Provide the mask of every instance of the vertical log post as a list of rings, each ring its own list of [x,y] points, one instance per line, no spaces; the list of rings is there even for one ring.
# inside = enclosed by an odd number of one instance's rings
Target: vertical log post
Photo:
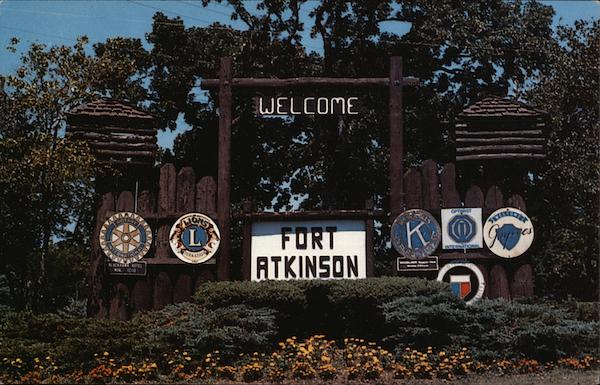
[[[374,220],[371,216],[371,218],[366,219],[366,224],[365,228],[366,232],[366,257],[367,261],[366,270],[366,277],[374,277],[374,234],[375,230],[374,225]],[[365,201],[365,208],[372,213],[374,209],[374,202],[371,198]]]
[[[251,280],[251,247],[252,227],[252,223],[249,218],[245,218],[243,223],[242,238],[242,259],[243,257],[242,266],[242,276],[244,280]],[[242,210],[244,214],[250,214],[253,209],[253,205],[252,200],[248,199],[243,202]]]
[[[441,182],[442,203],[442,207],[447,208],[460,207],[460,197],[457,191],[456,186],[456,171],[454,163],[445,164],[440,176]]]
[[[423,207],[422,198],[422,184],[421,186],[422,177],[419,171],[415,168],[409,168],[404,176],[405,196],[404,203],[406,208],[410,209],[421,208]]]
[[[439,179],[436,161],[429,159],[424,161],[421,167],[422,181],[421,185],[422,185],[423,208],[427,210],[438,210],[440,206]]]
[[[90,263],[88,273],[88,282],[90,289],[88,300],[87,312],[88,316],[94,316],[97,318],[106,318],[108,315],[108,310],[103,300],[103,294],[105,287],[104,264],[104,255],[100,247],[99,236],[102,226],[105,221],[109,211],[114,211],[115,205],[115,200],[113,194],[109,192],[104,194],[97,210],[96,215],[96,222],[94,231],[91,240],[91,252]]]
[[[218,183],[217,187],[218,213],[218,223],[221,235],[221,243],[220,250],[217,262],[217,276],[219,280],[228,280],[229,276],[230,244],[230,180],[231,156],[230,158],[231,144],[232,104],[232,92],[231,88],[232,74],[232,59],[228,57],[221,58],[219,80],[219,125],[218,144],[219,148],[218,161]]]
[[[176,170],[173,164],[165,164],[160,168],[159,189],[158,212],[160,216],[167,216],[176,212]],[[156,245],[155,257],[158,259],[165,258],[169,258],[171,254],[169,242],[169,234],[171,225],[168,223],[163,223],[158,227],[155,244]]]
[[[389,167],[390,171],[390,210],[392,218],[404,210],[403,163],[403,114],[402,91],[403,87],[402,62],[402,57],[391,57],[390,62],[389,87],[389,119],[390,141],[389,145],[390,149],[390,162]]]

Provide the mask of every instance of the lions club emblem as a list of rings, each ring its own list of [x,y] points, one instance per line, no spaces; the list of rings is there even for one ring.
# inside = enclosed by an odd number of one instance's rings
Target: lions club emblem
[[[489,249],[495,254],[501,257],[508,258],[513,258],[521,255],[531,246],[534,236],[534,231],[532,223],[528,216],[518,209],[507,207],[498,210],[491,214],[485,223],[483,231],[484,239]]]
[[[171,229],[169,239],[171,248],[177,257],[187,263],[199,264],[208,261],[216,252],[220,243],[220,233],[218,228],[214,221],[206,215],[198,213],[189,213],[179,218],[174,224]]]
[[[108,220],[104,222],[99,235],[100,247],[108,258],[116,263],[127,264],[138,261],[144,257],[151,247],[153,236],[149,225],[142,217],[134,213],[128,212],[120,212],[111,216]]]

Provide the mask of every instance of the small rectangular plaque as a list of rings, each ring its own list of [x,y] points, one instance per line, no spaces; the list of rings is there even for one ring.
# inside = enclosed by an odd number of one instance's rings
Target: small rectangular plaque
[[[401,272],[422,271],[435,271],[439,270],[438,257],[436,256],[432,256],[421,259],[415,259],[397,258],[397,271]]]
[[[147,272],[147,263],[144,261],[140,261],[129,264],[124,264],[113,262],[108,262],[107,266],[109,275],[125,275],[142,276],[146,276]]]

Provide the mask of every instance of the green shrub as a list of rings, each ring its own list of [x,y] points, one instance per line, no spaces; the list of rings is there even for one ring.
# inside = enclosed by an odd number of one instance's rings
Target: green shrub
[[[304,337],[315,334],[325,334],[332,338],[340,338],[351,336],[373,339],[379,339],[384,336],[384,318],[378,306],[395,298],[407,296],[423,295],[427,296],[442,292],[447,292],[447,285],[419,278],[383,277],[360,280],[327,280],[240,282],[216,282],[202,285],[195,294],[195,300],[200,306],[210,309],[242,304],[254,308],[269,308],[275,311],[279,328],[279,337],[284,338],[293,335]]]
[[[64,369],[88,368],[93,364],[94,354],[106,351],[119,355],[130,355],[133,347],[139,342],[137,336],[138,326],[133,323],[83,318],[64,318],[55,314],[47,314],[37,315],[27,312],[5,312],[0,315],[0,357],[15,358],[19,357],[30,362],[36,357],[41,358],[49,355],[62,365]]]
[[[276,331],[273,311],[268,309],[252,309],[242,306],[234,306],[210,311],[192,303],[167,306],[164,310],[144,314],[128,322],[122,322],[84,318],[64,318],[55,314],[36,315],[26,312],[7,312],[0,314],[0,360],[20,358],[27,362],[32,362],[35,357],[43,358],[49,355],[60,364],[61,369],[69,370],[90,368],[96,365],[94,354],[101,354],[106,351],[117,357],[125,357],[129,360],[148,358],[158,358],[164,353],[183,348],[194,354],[204,354],[216,349],[220,350],[225,360],[242,351],[251,351],[268,348],[273,344]]]
[[[195,304],[185,303],[167,306],[161,311],[145,313],[132,321],[141,327],[140,340],[135,348],[140,354],[154,356],[159,355],[170,349],[184,349],[194,356],[200,356],[215,350],[219,350],[225,359],[230,359],[242,352],[262,350],[271,346],[276,334],[275,316],[272,310],[263,308],[255,309],[249,308],[243,305],[235,305],[222,308],[212,311]]]
[[[450,292],[444,292],[426,296],[411,296],[398,298],[381,306],[389,334],[384,340],[403,346],[414,346],[420,348],[431,346],[463,346],[468,343],[470,335],[479,332],[472,327],[472,316],[466,305]]]
[[[548,361],[566,355],[578,355],[596,352],[598,322],[578,320],[578,314],[568,305],[533,303],[507,302],[500,300],[481,300],[470,306],[448,294],[439,294],[431,296],[419,296],[400,298],[383,305],[382,309],[390,334],[386,339],[397,345],[397,352],[402,352],[405,346],[434,346],[438,348],[457,349],[465,346],[471,348],[475,357],[482,360],[509,357],[525,357]]]

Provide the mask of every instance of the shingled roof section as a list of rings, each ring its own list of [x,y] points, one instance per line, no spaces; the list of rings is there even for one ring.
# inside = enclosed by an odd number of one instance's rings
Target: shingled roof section
[[[458,116],[462,118],[471,118],[508,117],[512,118],[519,117],[539,117],[547,115],[547,112],[533,107],[529,105],[516,101],[494,96],[490,96],[483,99],[463,110]]]
[[[130,105],[110,99],[98,99],[76,107],[67,113],[67,118],[70,123],[79,123],[83,124],[91,122],[103,124],[120,122],[128,126],[134,127],[153,128],[155,119],[151,114]]]

